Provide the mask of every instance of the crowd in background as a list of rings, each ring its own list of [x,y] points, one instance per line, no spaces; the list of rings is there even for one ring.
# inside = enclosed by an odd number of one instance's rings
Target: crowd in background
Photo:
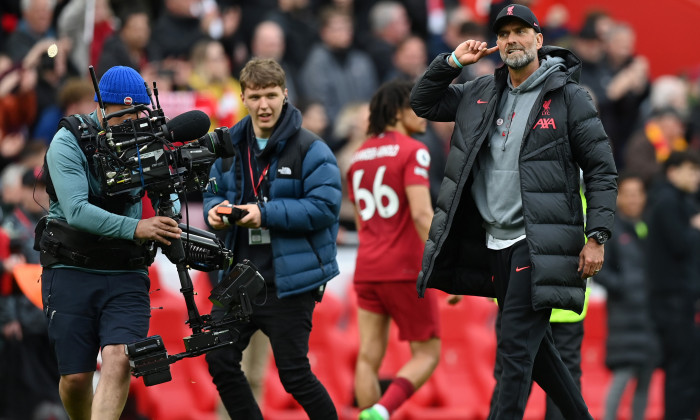
[[[451,51],[465,39],[480,39],[495,44],[490,25],[457,0],[444,0],[439,14],[434,9],[435,2],[420,0],[152,0],[134,1],[100,0],[0,0],[0,184],[2,205],[0,239],[2,261],[0,283],[0,347],[23,330],[41,336],[43,317],[27,303],[10,276],[15,263],[37,261],[36,252],[31,249],[33,225],[49,206],[41,185],[36,183],[38,168],[62,116],[94,111],[94,90],[87,67],[93,65],[98,78],[113,65],[127,65],[139,71],[147,82],[155,81],[163,110],[171,117],[192,109],[200,109],[210,114],[212,127],[231,126],[245,116],[237,74],[251,56],[275,58],[286,71],[289,100],[303,112],[303,126],[323,137],[336,155],[343,176],[349,167],[351,156],[366,138],[369,100],[381,83],[397,78],[414,81],[437,54]],[[614,19],[603,10],[591,11],[579,28],[568,27],[566,6],[556,4],[541,21],[545,44],[568,47],[584,62],[580,80],[593,97],[610,140],[618,170],[638,177],[652,201],[657,178],[663,178],[663,162],[675,151],[700,150],[700,66],[684,74],[668,74],[651,79],[648,59],[635,52],[635,27]],[[453,123],[429,122],[427,132],[416,137],[427,145],[431,155],[431,192],[434,203],[445,165]],[[501,64],[496,54],[463,70],[457,81],[462,82],[490,73]],[[339,241],[351,241],[354,222],[351,204],[347,200],[341,214]],[[492,4],[492,19],[504,3]]]

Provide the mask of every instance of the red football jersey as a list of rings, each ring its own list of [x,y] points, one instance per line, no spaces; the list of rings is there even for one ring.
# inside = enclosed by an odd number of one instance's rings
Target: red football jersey
[[[424,245],[414,226],[405,189],[409,185],[423,185],[429,188],[429,177],[430,155],[425,145],[418,141],[400,133],[391,131],[377,137],[370,138],[354,153],[347,177],[349,197],[354,203],[359,215],[360,226],[358,226],[359,242],[354,278],[356,282],[399,280],[416,280],[420,269]]]

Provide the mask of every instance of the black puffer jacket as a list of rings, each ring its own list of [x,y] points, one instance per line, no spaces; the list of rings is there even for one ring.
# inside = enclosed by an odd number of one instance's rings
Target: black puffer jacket
[[[647,296],[648,290],[646,283],[646,256],[643,240],[638,237],[634,222],[617,216],[615,223],[613,235],[606,246],[606,261],[603,268],[593,279],[607,289],[607,321],[608,333],[606,343],[606,365],[611,369],[629,366],[653,366],[660,354],[658,339],[653,329]]]
[[[567,71],[553,72],[546,81],[529,117],[527,126],[532,128],[524,134],[519,159],[520,181],[526,233],[533,268],[532,300],[534,309],[561,308],[582,312],[585,292],[585,282],[577,271],[579,255],[584,245],[584,217],[579,190],[579,168],[583,170],[587,204],[587,231],[602,230],[611,232],[617,192],[616,181],[617,174],[609,142],[590,96],[577,82],[580,71],[580,60],[568,50],[555,47],[542,47],[539,51],[540,58],[550,55],[564,58]],[[471,195],[472,167],[479,151],[492,131],[500,94],[506,86],[508,71],[506,67],[497,68],[494,76],[485,76],[462,85],[450,85],[460,71],[448,65],[444,54],[437,57],[417,83],[411,94],[411,105],[419,116],[436,121],[455,121],[450,152],[417,284],[419,295],[428,287],[440,289],[450,293],[489,296],[494,294],[482,220]]]

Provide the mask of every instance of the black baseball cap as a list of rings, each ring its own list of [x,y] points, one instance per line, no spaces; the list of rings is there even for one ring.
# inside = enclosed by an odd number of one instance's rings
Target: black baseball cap
[[[537,33],[541,33],[541,29],[538,20],[532,11],[526,6],[518,4],[510,4],[512,5],[505,6],[499,13],[492,27],[493,32],[497,34],[501,26],[510,19],[518,19],[534,29]]]

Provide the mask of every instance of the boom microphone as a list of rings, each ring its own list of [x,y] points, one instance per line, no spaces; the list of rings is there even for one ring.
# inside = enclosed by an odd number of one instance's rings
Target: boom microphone
[[[185,142],[197,139],[207,134],[211,124],[209,116],[205,113],[199,110],[192,110],[183,113],[173,118],[165,124],[162,128],[165,138],[172,142]]]

